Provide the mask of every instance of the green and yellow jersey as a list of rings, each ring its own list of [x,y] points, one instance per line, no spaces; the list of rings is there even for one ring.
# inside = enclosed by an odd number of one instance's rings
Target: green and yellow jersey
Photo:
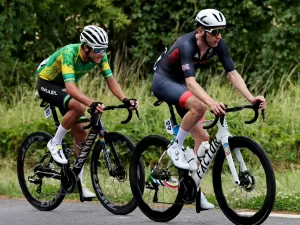
[[[81,57],[80,52],[81,44],[70,44],[60,49],[43,61],[37,70],[37,74],[44,80],[53,81],[60,84],[63,84],[67,82],[78,82],[82,77],[84,75],[98,64],[90,62],[84,62]],[[100,63],[99,64],[102,74],[105,79],[113,77],[112,72],[108,63],[108,59],[106,53],[105,53]]]

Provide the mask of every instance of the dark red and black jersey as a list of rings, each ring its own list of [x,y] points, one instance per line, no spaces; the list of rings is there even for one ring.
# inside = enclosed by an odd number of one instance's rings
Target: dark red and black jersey
[[[217,55],[227,73],[234,70],[234,66],[224,39],[220,40],[217,47],[213,48],[209,48],[200,60],[200,53],[199,48],[197,45],[196,37],[197,30],[186,34],[179,38],[163,56],[157,64],[156,72],[166,75],[175,80],[183,80],[188,77],[195,76],[196,69],[201,68],[202,65],[207,63],[213,56]]]

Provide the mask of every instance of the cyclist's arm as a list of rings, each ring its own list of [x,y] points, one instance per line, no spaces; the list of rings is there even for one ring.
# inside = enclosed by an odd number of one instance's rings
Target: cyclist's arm
[[[193,94],[196,97],[210,107],[216,102],[205,92],[205,91],[197,82],[194,76],[185,78],[186,84],[188,88]]]
[[[243,79],[239,73],[235,70],[228,72],[228,76],[233,86],[252,104],[256,102],[256,101],[255,97],[251,94],[246,85]]]
[[[119,84],[115,79],[114,77],[110,77],[112,78],[107,78],[106,81],[108,85],[109,88],[114,95],[121,101],[125,98],[125,95],[122,90]]]
[[[233,62],[230,56],[228,48],[224,39],[221,39],[218,46],[218,56],[232,84],[248,101],[253,104],[256,100],[255,99],[248,89],[243,79],[237,71],[235,70]]]
[[[105,54],[101,61],[99,65],[101,70],[101,72],[107,83],[109,88],[114,95],[121,101],[125,98],[125,96],[119,84],[113,76],[112,73],[111,69],[109,65],[108,60],[106,53]]]
[[[65,82],[66,92],[73,98],[79,102],[89,107],[93,102],[92,100],[82,93],[80,89],[76,86],[75,82]]]

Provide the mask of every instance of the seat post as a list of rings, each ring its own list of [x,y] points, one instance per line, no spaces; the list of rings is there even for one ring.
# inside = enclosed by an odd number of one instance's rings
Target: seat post
[[[54,105],[50,104],[50,106],[53,116],[55,124],[56,129],[58,129],[58,128],[60,124],[57,114],[56,110]]]
[[[172,104],[170,104],[168,103],[169,110],[171,115],[171,121],[172,119],[173,126],[178,125],[174,111]]]

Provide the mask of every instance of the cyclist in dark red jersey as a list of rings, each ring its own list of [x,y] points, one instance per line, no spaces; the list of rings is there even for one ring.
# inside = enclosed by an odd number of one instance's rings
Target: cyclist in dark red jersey
[[[244,81],[240,75],[235,69],[225,41],[222,37],[222,33],[226,26],[226,20],[223,14],[217,10],[213,9],[204,9],[199,12],[195,19],[197,29],[190,33],[185,34],[176,41],[166,53],[161,56],[154,66],[155,71],[152,86],[153,94],[160,99],[175,105],[178,113],[183,118],[179,131],[173,144],[169,147],[167,152],[176,167],[188,170],[195,172],[200,159],[197,159],[198,149],[209,147],[208,142],[209,136],[198,122],[204,115],[209,107],[215,114],[220,116],[225,114],[225,107],[223,103],[214,101],[196,81],[194,72],[215,55],[219,58],[232,84],[251,104],[255,104],[257,101],[261,101],[260,108],[265,108],[266,104],[265,98],[261,96],[254,97],[247,88]],[[194,150],[183,152],[183,144],[185,139],[190,132],[195,142]],[[214,207],[212,204],[208,203],[203,194],[201,194],[201,207],[209,209]]]

